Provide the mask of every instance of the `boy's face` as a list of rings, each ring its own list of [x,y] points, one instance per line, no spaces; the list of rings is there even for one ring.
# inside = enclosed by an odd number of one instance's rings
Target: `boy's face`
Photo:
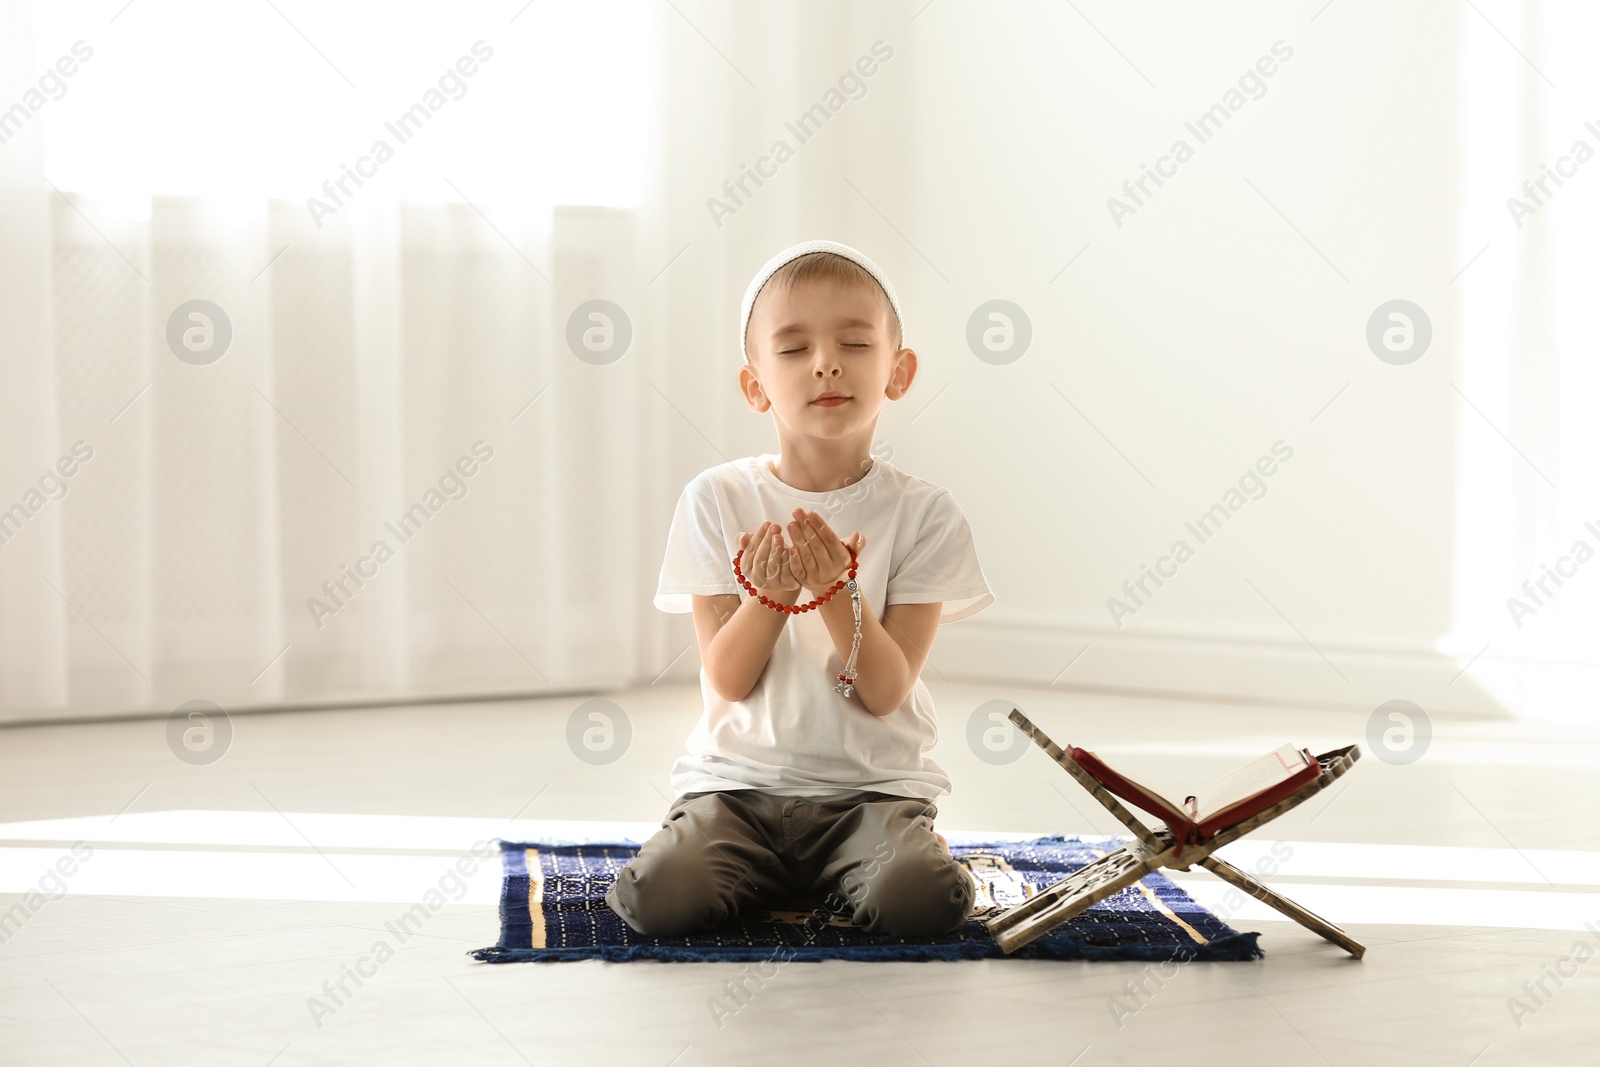
[[[892,314],[880,292],[866,286],[812,278],[786,291],[763,288],[752,310],[746,337],[751,362],[740,370],[740,385],[753,411],[773,410],[781,426],[797,434],[828,439],[861,436],[870,449],[871,435],[885,398],[898,399],[906,393],[916,372],[916,355],[910,348],[894,348]],[[851,399],[833,405],[815,402],[825,392],[840,393]]]

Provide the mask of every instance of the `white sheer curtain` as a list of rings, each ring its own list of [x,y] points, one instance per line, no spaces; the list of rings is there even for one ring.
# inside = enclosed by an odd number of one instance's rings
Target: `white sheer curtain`
[[[707,202],[873,48],[872,20],[850,4],[809,10],[610,2],[572,10],[517,3],[457,13],[356,4],[263,6],[256,14],[114,2],[81,11],[0,0],[0,106],[42,100],[0,143],[0,390],[0,653],[0,720],[168,712],[194,698],[232,708],[576,691],[694,676],[693,628],[650,607],[672,503],[688,477],[717,461],[770,447],[770,425],[749,416],[733,423],[736,306],[745,280],[775,247],[877,215],[839,176],[839,161],[882,152],[868,189],[905,180],[902,137],[835,123],[750,210],[716,223]],[[306,203],[480,39],[495,50],[417,136],[319,227]],[[633,334],[622,355],[578,353],[568,336],[596,299],[621,307]],[[219,359],[182,358],[167,335],[207,324],[186,314],[195,299],[220,307],[233,336]],[[47,76],[80,38],[94,50],[68,77]]]
[[[62,13],[5,4],[0,100],[22,102],[69,49],[61,31],[93,43],[60,95],[14,125],[0,155],[0,309],[5,325],[0,468],[0,716],[11,720],[170,710],[193,698],[233,707],[566,690],[623,683],[634,671],[641,544],[656,532],[641,520],[636,364],[651,348],[637,341],[616,365],[582,362],[567,345],[567,315],[580,303],[635,287],[638,209],[560,204],[561,183],[532,184],[522,198],[412,197],[405,182],[364,187],[319,227],[303,201],[232,187],[170,192],[153,161],[105,153],[84,165],[81,145],[56,143],[60,174],[47,174],[47,140],[93,129],[80,111],[156,95],[162,67],[125,61],[175,26],[173,11],[106,8],[73,27]],[[551,127],[575,102],[552,94],[533,99],[514,78],[479,85],[429,122],[455,121],[487,139]],[[511,23],[512,6],[487,30],[503,66],[555,54],[534,11]],[[468,193],[508,180],[487,162],[414,148],[413,167]],[[415,100],[473,39],[471,26],[391,78]],[[168,341],[174,312],[179,325],[232,330],[225,352],[180,355]],[[190,87],[191,94],[235,94],[239,113],[250,112],[249,86],[238,81]],[[295,147],[292,137],[261,146],[261,166],[295,177],[280,157]],[[349,53],[335,29],[299,26],[329,54]],[[157,154],[183,147],[150,139],[122,150]],[[222,310],[195,320],[182,311],[198,299]],[[267,50],[299,40],[280,22]],[[405,108],[405,94],[379,102],[379,112]]]
[[[1463,16],[1461,94],[1463,269],[1456,282],[1462,310],[1458,414],[1456,605],[1455,652],[1506,707],[1523,714],[1591,720],[1600,649],[1600,429],[1591,409],[1600,389],[1595,291],[1600,279],[1600,160],[1600,130],[1592,107],[1600,80],[1585,51],[1600,30],[1600,12],[1587,4],[1509,0]],[[1522,43],[1513,50],[1486,19]]]

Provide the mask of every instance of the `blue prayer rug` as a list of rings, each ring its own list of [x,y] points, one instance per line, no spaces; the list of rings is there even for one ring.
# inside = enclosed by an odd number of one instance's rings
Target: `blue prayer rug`
[[[911,939],[869,934],[818,898],[791,898],[767,908],[749,908],[711,932],[662,939],[636,933],[603,899],[619,871],[638,854],[638,844],[562,844],[500,841],[505,873],[500,902],[501,933],[499,943],[467,954],[488,963],[598,959],[619,962],[647,959],[678,961],[825,960],[951,960],[1006,956],[983,925],[985,920],[1027,899],[1107,852],[1104,843],[1048,835],[1034,840],[950,845],[951,854],[965,865],[979,886],[968,920],[953,932],[938,937]],[[1012,953],[1010,958],[1168,961],[1238,961],[1262,958],[1257,932],[1235,932],[1161,873],[1151,873]]]

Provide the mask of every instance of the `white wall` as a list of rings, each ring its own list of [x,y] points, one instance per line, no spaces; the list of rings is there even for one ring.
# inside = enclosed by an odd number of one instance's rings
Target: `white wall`
[[[1461,670],[1492,635],[1509,654],[1502,603],[1523,576],[1505,552],[1475,581],[1461,581],[1468,508],[1505,514],[1533,474],[1463,399],[1496,411],[1523,370],[1504,349],[1463,378],[1460,274],[1491,227],[1506,227],[1502,183],[1463,205],[1464,169],[1514,151],[1503,115],[1479,129],[1462,110],[1464,80],[1497,77],[1514,96],[1533,75],[1485,18],[1464,7],[1342,3],[1168,8],[1158,21],[1116,5],[928,5],[912,22],[898,9],[859,11],[801,58],[763,65],[781,28],[710,19],[696,24],[757,82],[753,90],[685,24],[669,28],[677,130],[727,120],[727,151],[675,158],[668,196],[689,252],[673,272],[696,293],[670,330],[681,379],[672,395],[728,456],[776,448],[769,417],[750,414],[736,392],[731,326],[749,273],[778,247],[816,235],[855,243],[889,271],[906,308],[922,371],[912,394],[887,410],[878,430],[898,466],[950,487],[970,517],[998,604],[977,618],[942,631],[932,660],[941,678],[1204,693],[1220,698],[1372,707],[1396,697],[1434,708],[1499,712],[1509,703],[1478,683],[1502,649]],[[880,38],[895,52],[854,99],[719,231],[696,208]],[[1008,366],[978,360],[963,339],[971,311],[994,297],[1020,304],[1033,324],[1032,348]],[[1367,319],[1380,304],[1401,297],[1421,305],[1433,323],[1431,348],[1410,366],[1381,362],[1366,345]],[[1281,440],[1294,454],[1207,544],[1184,529]],[[1183,537],[1195,553],[1143,607],[1117,627],[1106,602]],[[1135,213],[1114,222],[1106,201],[1182,137],[1194,153]],[[1183,125],[1219,101],[1279,41],[1274,73],[1204,144]],[[668,479],[676,484],[723,457],[673,414]],[[1494,451],[1503,477],[1457,499],[1463,449]],[[1520,37],[1519,9],[1503,4],[1489,16]],[[1459,598],[1482,601],[1476,623],[1461,625]],[[1475,161],[1464,157],[1462,129],[1475,132]],[[1499,249],[1473,267],[1493,279]]]

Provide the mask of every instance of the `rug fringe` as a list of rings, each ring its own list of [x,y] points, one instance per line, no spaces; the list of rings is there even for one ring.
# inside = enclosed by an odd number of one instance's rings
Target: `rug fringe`
[[[1185,962],[1236,962],[1265,958],[1257,943],[1259,932],[1242,932],[1178,953],[1159,946],[1074,944],[1060,947],[1030,944],[1007,957],[997,945],[971,941],[942,945],[777,946],[717,946],[709,948],[667,945],[603,945],[580,948],[479,948],[465,954],[486,963],[539,962],[566,962],[593,959],[619,963],[653,959],[663,962],[747,962],[780,958],[788,961],[817,962],[831,959],[924,962],[990,958],[1166,962],[1175,959]]]

